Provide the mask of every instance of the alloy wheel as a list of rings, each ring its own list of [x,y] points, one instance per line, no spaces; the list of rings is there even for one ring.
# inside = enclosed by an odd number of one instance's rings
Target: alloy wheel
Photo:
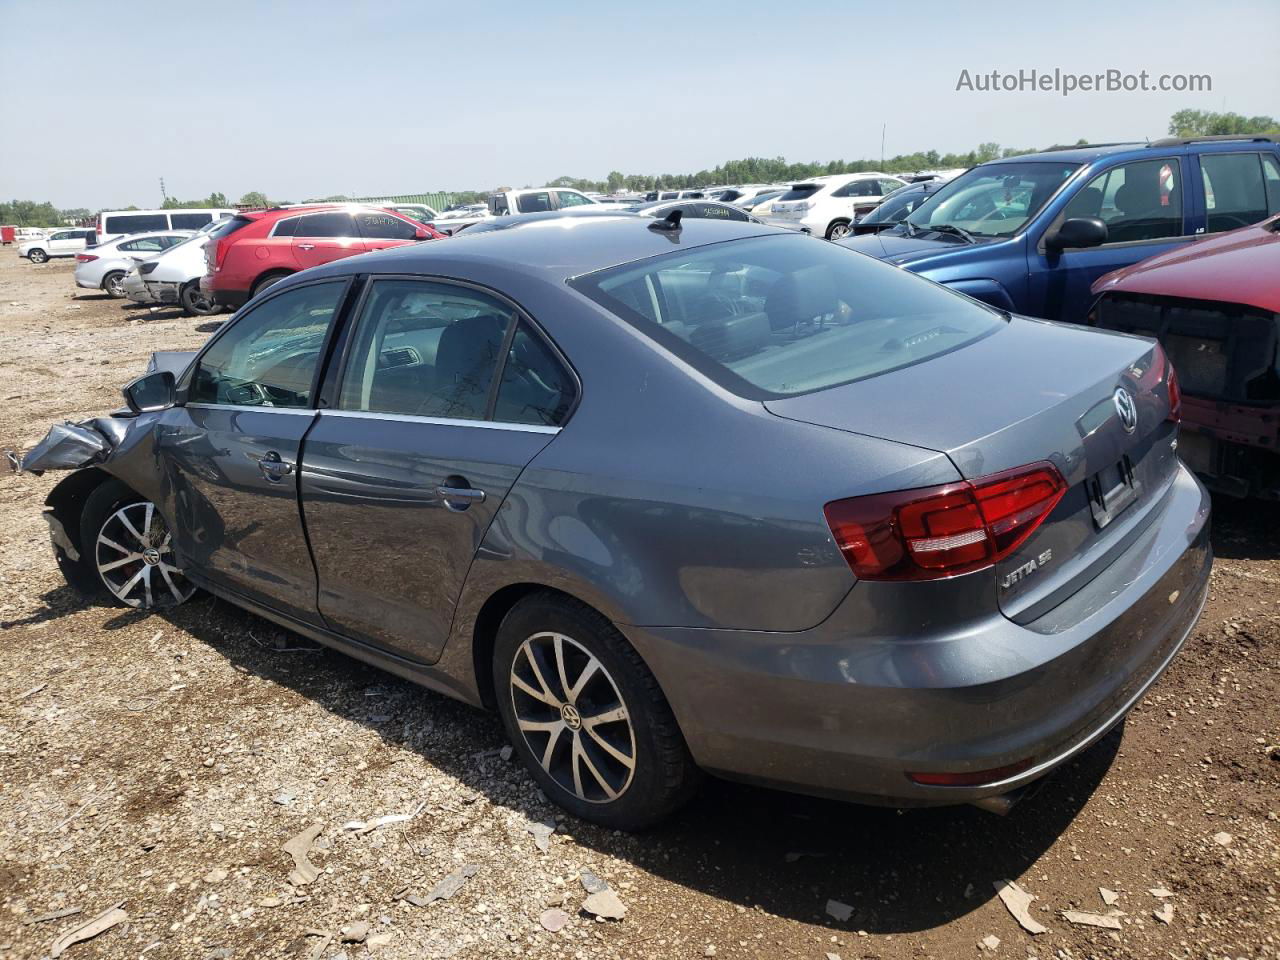
[[[841,223],[832,226],[828,232],[829,239],[834,240],[842,239],[850,234],[850,225]]]
[[[545,632],[532,635],[518,648],[509,672],[510,693],[516,721],[526,744],[539,764],[557,784],[580,799],[592,803],[607,803],[618,799],[629,788],[635,771],[636,741],[629,713],[615,682],[601,662],[582,645],[561,633]]]
[[[112,298],[122,298],[125,296],[124,283],[124,274],[114,274],[109,277],[107,283],[107,291]]]
[[[190,597],[195,588],[172,562],[171,534],[151,502],[137,502],[120,507],[105,520],[97,536],[95,563],[99,577],[110,592],[125,605],[147,609],[179,605]]]
[[[29,259],[33,262],[39,264],[46,262],[48,258],[47,254],[42,250],[36,249],[29,252]]]

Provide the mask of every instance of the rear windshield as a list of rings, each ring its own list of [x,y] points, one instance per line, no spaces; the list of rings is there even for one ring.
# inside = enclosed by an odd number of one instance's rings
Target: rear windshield
[[[816,238],[791,235],[748,238],[674,253],[576,278],[570,284],[734,392],[751,399],[773,399],[806,393],[888,372],[950,352],[998,330],[1004,322],[1000,313],[900,269]]]
[[[807,199],[821,189],[821,185],[817,184],[797,184],[785,192],[778,198],[778,202],[786,202]]]
[[[111,234],[122,234],[161,231],[169,229],[168,217],[164,214],[122,214],[105,217],[104,232]]]
[[[219,239],[230,235],[254,222],[252,218],[237,215],[228,219],[220,226],[211,232],[210,236],[215,239]]]

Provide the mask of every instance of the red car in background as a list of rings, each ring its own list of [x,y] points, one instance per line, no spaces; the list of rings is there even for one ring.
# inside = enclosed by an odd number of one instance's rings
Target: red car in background
[[[1241,497],[1280,499],[1280,222],[1278,217],[1171,250],[1102,277],[1091,288],[1097,298],[1089,319],[1101,328],[1157,337],[1176,368],[1182,395],[1182,422],[1177,451],[1211,489]]]
[[[345,204],[319,204],[239,213],[213,232],[204,250],[208,269],[200,287],[221,305],[234,310],[263,289],[294,272],[360,253],[445,237],[440,232],[405,215],[382,208]]]

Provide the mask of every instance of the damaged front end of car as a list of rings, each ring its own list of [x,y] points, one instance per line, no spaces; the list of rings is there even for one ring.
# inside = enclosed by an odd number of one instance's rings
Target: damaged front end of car
[[[165,352],[153,354],[146,373],[123,388],[126,407],[105,415],[78,421],[55,424],[41,441],[21,456],[10,450],[5,455],[12,471],[40,476],[47,471],[70,471],[46,496],[43,513],[60,570],[71,585],[87,592],[95,589],[91,564],[83,562],[84,544],[80,529],[84,506],[91,494],[106,482],[128,483],[132,469],[120,470],[121,463],[137,459],[135,452],[151,448],[151,428],[159,412],[169,406],[177,377],[194,353]]]

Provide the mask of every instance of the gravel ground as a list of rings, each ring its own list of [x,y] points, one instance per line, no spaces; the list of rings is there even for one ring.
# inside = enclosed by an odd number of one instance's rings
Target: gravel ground
[[[128,919],[67,950],[70,958],[479,958],[524,957],[925,958],[1255,958],[1280,956],[1280,673],[1280,511],[1272,505],[1215,503],[1216,568],[1209,604],[1185,651],[1122,727],[1003,819],[969,808],[906,812],[842,805],[714,782],[675,821],[640,836],[619,835],[560,816],[505,753],[498,720],[327,651],[208,597],[161,617],[86,605],[61,584],[39,515],[41,499],[58,477],[6,476],[0,482],[0,892],[0,958],[48,957],[56,938],[120,904]],[[0,249],[0,447],[26,449],[56,420],[92,415],[119,404],[118,387],[142,369],[151,350],[194,348],[218,323],[129,306],[74,287],[68,260],[38,267]],[[627,909],[622,920],[595,920],[582,911],[584,869],[607,882]],[[992,888],[1008,878],[1035,897],[1029,913],[1049,930],[1034,936],[1021,929]],[[308,855],[319,876],[300,886],[284,844],[315,824],[321,829]],[[1118,930],[1074,924],[1062,912],[1112,912]],[[465,867],[466,880],[452,897],[426,903],[438,882]],[[555,825],[542,851],[531,825]],[[410,817],[378,826],[369,822],[394,813]],[[565,920],[553,934],[540,921]]]

